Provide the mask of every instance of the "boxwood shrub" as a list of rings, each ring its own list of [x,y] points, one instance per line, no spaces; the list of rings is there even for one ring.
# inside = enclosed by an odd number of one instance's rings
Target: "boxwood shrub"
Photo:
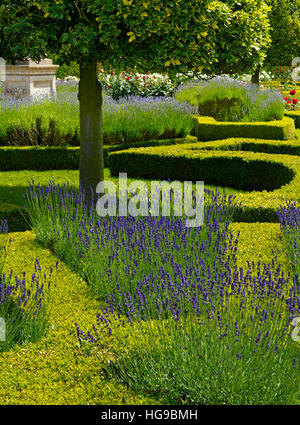
[[[296,129],[300,129],[300,110],[297,110],[293,111],[287,111],[285,112],[285,116],[292,118],[294,120],[295,126]]]
[[[203,150],[203,143],[176,146],[143,148],[114,152],[109,155],[109,165],[112,175],[116,176],[121,172],[127,172],[129,177],[137,177],[155,179],[173,179],[195,181],[203,180],[206,184],[222,186],[228,186],[249,191],[248,193],[240,193],[235,196],[240,205],[235,220],[247,222],[277,222],[276,210],[287,200],[300,201],[300,157],[296,156],[280,154],[258,153],[243,151],[237,151]]]
[[[38,147],[34,146],[22,147],[0,147],[0,171],[21,170],[41,170],[79,169],[80,147]],[[108,145],[104,146],[104,160],[106,167],[109,152],[116,151],[133,147],[169,145],[196,142],[197,138],[194,136],[186,136],[185,138],[145,141],[119,145]]]
[[[217,122],[211,117],[200,117],[196,115],[194,116],[195,124],[192,134],[196,136],[199,141],[207,141],[225,139],[231,137],[239,138],[242,137],[246,137],[258,139],[281,140],[290,140],[295,138],[295,125],[293,119],[286,116],[281,120],[265,122]]]
[[[250,138],[228,138],[228,139],[205,142],[201,143],[197,143],[197,149],[204,150],[221,150],[242,151],[261,152],[275,154],[300,155],[300,140],[287,141],[275,140],[249,139]]]

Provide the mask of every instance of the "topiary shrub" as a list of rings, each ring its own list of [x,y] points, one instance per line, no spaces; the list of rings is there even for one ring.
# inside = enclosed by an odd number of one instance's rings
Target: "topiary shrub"
[[[212,117],[204,117],[194,116],[195,125],[192,133],[197,137],[199,141],[208,141],[232,138],[237,138],[246,137],[256,139],[285,140],[291,140],[295,138],[295,127],[293,119],[285,117],[281,120],[266,122],[218,122]]]
[[[117,176],[121,172],[126,172],[129,177],[139,177],[153,179],[169,179],[189,181],[204,181],[204,184],[227,186],[244,190],[251,191],[250,193],[238,193],[235,198],[240,204],[235,217],[235,221],[254,222],[279,222],[275,211],[287,200],[292,200],[300,202],[300,156],[235,151],[205,150],[205,143],[183,145],[132,149],[110,153],[109,158],[109,167],[113,176]]]

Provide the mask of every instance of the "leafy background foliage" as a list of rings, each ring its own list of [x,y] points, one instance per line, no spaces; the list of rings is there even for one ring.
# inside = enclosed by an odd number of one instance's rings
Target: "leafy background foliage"
[[[191,70],[197,72],[214,73],[221,69],[225,72],[232,70],[250,71],[261,62],[270,43],[268,16],[268,7],[263,1],[257,0],[238,1],[180,0],[173,1],[147,0],[108,0],[104,2],[100,0],[73,1],[59,0],[3,0],[0,12],[0,33],[1,55],[7,60],[13,62],[29,56],[35,61],[52,53],[64,58],[64,62],[68,63],[75,60],[80,63],[99,61],[107,69],[111,66],[115,69],[135,68],[143,72],[154,69],[157,73],[166,70],[170,73]]]

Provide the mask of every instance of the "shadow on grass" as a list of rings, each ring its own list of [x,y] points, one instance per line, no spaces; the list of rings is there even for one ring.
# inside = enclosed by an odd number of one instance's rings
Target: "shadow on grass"
[[[8,228],[9,232],[17,232],[22,231],[31,230],[29,223],[29,218],[25,208],[25,198],[24,198],[26,191],[29,187],[29,184],[22,186],[0,186],[0,219],[6,219],[8,224]],[[43,184],[40,188],[46,188],[49,184]],[[76,190],[75,186],[70,185],[71,190]]]

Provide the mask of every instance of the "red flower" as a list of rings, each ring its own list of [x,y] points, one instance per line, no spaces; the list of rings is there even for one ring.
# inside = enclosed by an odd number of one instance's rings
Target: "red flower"
[[[295,95],[296,93],[296,89],[295,91],[294,89],[290,91],[290,95]]]
[[[288,97],[287,98],[286,96],[282,98],[286,101],[288,101]]]
[[[126,80],[130,80],[130,77],[126,77]]]
[[[295,98],[292,100],[293,104],[297,104],[298,103],[298,99]]]
[[[111,84],[110,86],[109,84],[109,88],[112,88]]]
[[[293,102],[291,100],[287,100],[287,103],[290,104]]]

